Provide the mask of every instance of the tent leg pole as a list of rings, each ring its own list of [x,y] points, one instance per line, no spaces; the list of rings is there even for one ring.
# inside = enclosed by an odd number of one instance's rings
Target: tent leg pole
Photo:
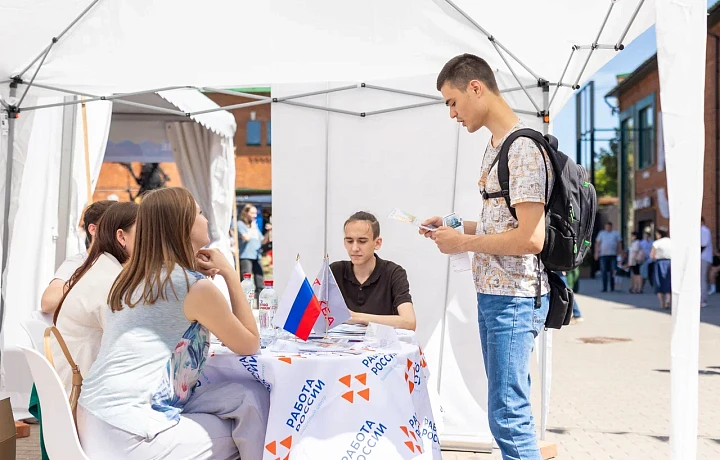
[[[437,393],[440,394],[441,390],[442,372],[442,368],[444,352],[444,345],[446,333],[446,321],[449,297],[449,288],[451,267],[449,258],[448,257],[446,279],[445,296],[443,312],[441,323],[440,345],[437,384]],[[457,191],[457,175],[459,160],[459,149],[460,127],[458,124],[456,137],[454,174],[452,200],[451,205],[452,210],[454,211]]]
[[[549,403],[550,375],[551,358],[548,357],[549,351],[549,345],[551,338],[551,331],[545,329],[541,331],[541,348],[542,352],[541,369],[541,425],[540,438],[543,442],[546,438],[547,422],[547,409]],[[543,110],[547,114],[549,103],[549,85],[544,85],[543,90]],[[543,118],[543,134],[547,135],[549,132],[549,117]]]
[[[328,254],[328,224],[329,202],[329,180],[330,176],[329,171],[329,122],[330,112],[325,110],[325,175],[324,179],[325,193],[324,192],[325,200],[324,205],[325,209],[324,216],[324,247],[323,252],[326,257]],[[326,107],[330,108],[330,93],[329,91],[325,93],[326,100],[325,103]],[[328,91],[330,88],[330,84],[328,81]]]
[[[0,336],[3,329],[5,312],[5,302],[7,287],[7,278],[6,273],[7,267],[10,236],[10,224],[9,219],[12,190],[13,165],[14,151],[14,141],[16,125],[15,113],[8,111],[8,134],[6,160],[6,177],[4,195],[2,246],[2,255],[0,263]],[[11,84],[9,94],[10,98],[16,98],[17,84]],[[2,357],[0,352],[0,370],[2,367]],[[4,343],[0,341],[0,349]]]
[[[71,214],[70,211],[72,200],[72,170],[74,151],[74,141],[77,105],[73,104],[63,106],[63,119],[61,151],[60,174],[58,198],[58,238],[56,246],[55,263],[55,268],[59,267],[66,258],[68,249],[67,245]],[[76,99],[75,97],[65,98],[71,100]]]

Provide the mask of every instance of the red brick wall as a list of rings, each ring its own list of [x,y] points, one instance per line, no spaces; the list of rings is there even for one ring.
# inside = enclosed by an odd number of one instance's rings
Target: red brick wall
[[[718,166],[716,119],[717,115],[715,106],[716,68],[718,64],[715,60],[715,38],[709,35],[707,43],[707,51],[705,89],[705,145],[703,178],[704,184],[702,208],[702,214],[705,218],[707,226],[712,230],[716,244],[720,239],[720,235],[715,224],[720,221],[720,217],[717,213],[717,182],[716,170]],[[656,69],[640,81],[627,89],[619,98],[619,107],[622,112],[653,92],[656,94],[656,110],[660,111],[659,75]],[[641,198],[647,196],[653,196],[653,207],[656,207],[656,188],[667,188],[666,171],[658,172],[656,164],[649,168],[636,172],[635,182],[636,186],[636,198]],[[668,226],[669,222],[656,212],[657,225]],[[720,36],[720,23],[710,30]]]
[[[118,196],[121,201],[129,201],[128,187],[135,197],[140,188],[125,167],[116,163],[103,163],[95,190],[93,196],[93,201],[97,201],[105,199],[110,195],[114,194]],[[175,163],[160,163],[160,167],[170,178],[166,185],[169,186],[181,186],[181,180]],[[136,176],[140,174],[141,163],[132,163],[131,165]]]
[[[230,110],[234,116],[237,124],[237,129],[235,138],[236,158],[236,188],[271,189],[271,146],[267,145],[266,124],[271,119],[271,103],[252,107]],[[262,123],[262,137],[260,146],[246,146],[246,122],[251,119],[251,111],[256,113],[255,119]],[[243,97],[221,94],[205,93],[208,97],[221,106],[228,106],[254,101]],[[259,95],[270,96],[270,93],[259,93]]]

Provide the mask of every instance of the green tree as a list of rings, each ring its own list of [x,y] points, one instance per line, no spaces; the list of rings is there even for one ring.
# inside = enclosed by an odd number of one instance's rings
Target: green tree
[[[609,142],[610,151],[605,148],[601,148],[595,159],[595,186],[598,197],[605,196],[611,196],[616,197],[619,195],[618,172],[619,143],[617,137]]]

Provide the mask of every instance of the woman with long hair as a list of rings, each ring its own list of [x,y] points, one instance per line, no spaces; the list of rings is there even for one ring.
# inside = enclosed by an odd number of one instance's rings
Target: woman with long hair
[[[84,262],[72,275],[66,284],[66,291],[54,314],[54,322],[64,339],[71,355],[77,364],[82,375],[86,375],[96,358],[100,346],[108,312],[107,296],[115,280],[132,253],[138,205],[130,202],[112,204],[104,213],[98,224],[88,257]],[[52,351],[55,367],[67,392],[71,390],[72,371],[58,344],[53,340]]]
[[[241,355],[251,355],[259,350],[259,334],[254,318],[233,268],[219,250],[201,249],[209,243],[207,221],[190,193],[182,188],[167,188],[148,192],[139,207],[134,252],[110,291],[108,302],[111,309],[97,360],[84,381],[78,412],[78,430],[83,448],[91,458],[117,459],[214,458],[262,458],[269,403],[268,391],[258,383],[208,383],[198,386],[198,379],[207,358],[210,332],[214,334],[232,351]],[[230,306],[215,285],[203,275],[224,277],[232,301]]]

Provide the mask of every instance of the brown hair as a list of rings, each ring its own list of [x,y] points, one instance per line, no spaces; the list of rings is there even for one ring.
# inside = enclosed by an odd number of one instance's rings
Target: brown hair
[[[87,250],[92,242],[93,238],[91,234],[89,233],[88,228],[91,224],[97,225],[104,214],[112,205],[117,203],[116,201],[104,200],[100,200],[89,205],[84,211],[81,225],[86,234],[86,239],[85,244]]]
[[[380,226],[378,221],[374,215],[368,212],[360,211],[353,214],[345,223],[343,227],[344,229],[350,222],[358,222],[363,221],[369,223],[372,229],[373,239],[377,239],[380,235]]]
[[[479,80],[493,93],[497,95],[500,94],[494,73],[488,63],[483,59],[477,56],[470,54],[465,54],[454,57],[447,62],[439,74],[437,80],[437,90],[440,91],[443,85],[447,82],[451,83],[455,88],[465,91],[469,82],[473,80]]]
[[[103,253],[109,253],[122,264],[126,263],[129,257],[126,249],[117,240],[117,230],[121,229],[126,232],[135,224],[139,206],[133,202],[111,202],[98,222],[92,222],[97,224],[96,238],[86,260],[70,277],[65,286],[65,292],[54,314],[53,323],[57,324],[57,319],[63,303],[70,291],[89,270]]]
[[[128,263],[116,280],[111,289],[108,298],[108,303],[112,311],[122,310],[124,303],[131,308],[141,302],[151,305],[160,299],[167,300],[165,293],[168,283],[175,293],[170,276],[176,264],[187,270],[195,270],[195,256],[191,240],[191,232],[197,213],[197,204],[188,190],[179,187],[151,190],[143,198],[138,211],[134,251]],[[133,295],[142,285],[142,294],[139,298]],[[161,279],[164,270],[165,276]]]
[[[249,213],[251,209],[256,209],[255,205],[250,204],[246,204],[242,209],[240,215],[240,220],[246,224],[247,226],[251,225],[252,220],[249,216]]]

